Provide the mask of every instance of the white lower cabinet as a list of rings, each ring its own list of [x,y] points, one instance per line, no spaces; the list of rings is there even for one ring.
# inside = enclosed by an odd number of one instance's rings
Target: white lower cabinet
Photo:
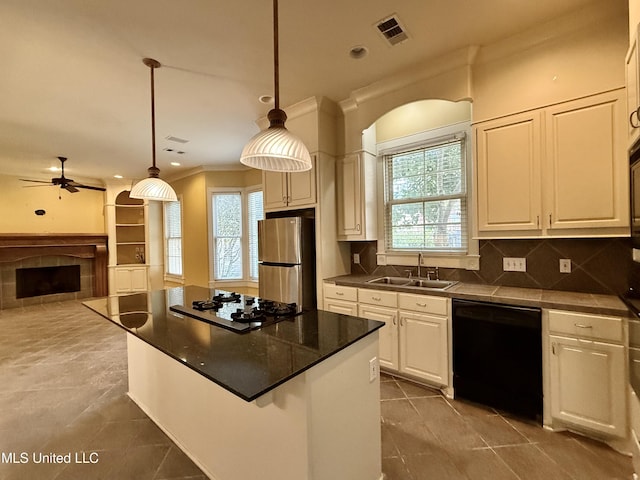
[[[369,319],[384,322],[385,326],[379,330],[379,365],[388,369],[398,371],[399,369],[397,314],[397,309],[394,308],[382,307],[364,304],[359,304],[358,311],[358,316]]]
[[[627,433],[625,348],[622,342],[622,327],[620,318],[556,311],[549,311],[550,396],[551,418],[569,426],[580,427],[592,432],[597,432],[616,437],[625,437]],[[566,331],[574,329],[574,335],[568,336]],[[597,338],[598,332],[605,338]]]
[[[357,316],[358,312],[357,295],[357,287],[339,286],[329,283],[325,283],[323,287],[323,306],[324,310],[336,313]]]
[[[385,322],[385,326],[380,331],[379,363],[381,367],[441,386],[449,386],[448,313],[448,298],[363,289],[359,289],[358,296],[359,305],[357,314],[361,317]]]
[[[117,293],[138,292],[148,291],[147,270],[146,266],[141,267],[115,267],[115,276]]]
[[[401,310],[399,314],[400,334],[399,338],[400,348],[400,372],[421,378],[440,385],[448,386],[447,318],[405,311]]]

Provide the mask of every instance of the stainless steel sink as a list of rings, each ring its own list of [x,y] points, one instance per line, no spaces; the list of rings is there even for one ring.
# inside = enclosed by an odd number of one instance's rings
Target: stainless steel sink
[[[429,289],[445,290],[450,287],[458,283],[457,281],[436,280],[424,279],[411,279],[407,285],[412,286]]]
[[[370,280],[366,283],[377,284],[382,284],[400,286],[404,286],[408,285],[412,281],[408,278],[400,277],[383,277]]]
[[[366,283],[382,285],[399,286],[408,286],[434,290],[444,290],[458,283],[457,281],[438,280],[434,280],[418,278],[392,277],[382,277],[370,280]]]

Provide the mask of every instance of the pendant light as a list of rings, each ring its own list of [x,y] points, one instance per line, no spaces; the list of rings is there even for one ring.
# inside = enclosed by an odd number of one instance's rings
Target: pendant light
[[[134,198],[146,200],[165,201],[177,201],[177,197],[175,192],[169,184],[159,178],[159,170],[156,166],[155,118],[154,69],[161,67],[159,62],[150,58],[144,58],[143,63],[150,68],[151,78],[151,107],[152,129],[152,165],[148,170],[149,177],[136,183],[133,187],[130,193],[130,198]]]
[[[286,172],[304,171],[312,169],[311,157],[305,145],[299,138],[288,131],[284,125],[287,117],[284,111],[279,108],[279,66],[278,31],[278,0],[273,0],[274,62],[274,108],[268,113],[269,127],[255,135],[244,148],[241,155],[240,162],[245,165],[262,170]]]

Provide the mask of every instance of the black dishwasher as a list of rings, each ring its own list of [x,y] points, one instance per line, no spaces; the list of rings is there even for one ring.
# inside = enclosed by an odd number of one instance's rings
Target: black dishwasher
[[[539,308],[520,307],[493,303],[453,299],[452,304],[453,356],[453,384],[455,397],[466,399],[542,422],[543,399],[542,394],[542,345],[541,312]]]

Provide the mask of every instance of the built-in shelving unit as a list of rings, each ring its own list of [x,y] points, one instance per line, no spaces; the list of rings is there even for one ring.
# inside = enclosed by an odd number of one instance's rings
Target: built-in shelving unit
[[[110,273],[110,293],[126,293],[144,291],[148,290],[148,241],[147,206],[143,200],[129,198],[130,190],[118,190],[110,193],[115,196],[114,201],[107,204],[107,219],[110,241],[109,269]]]

